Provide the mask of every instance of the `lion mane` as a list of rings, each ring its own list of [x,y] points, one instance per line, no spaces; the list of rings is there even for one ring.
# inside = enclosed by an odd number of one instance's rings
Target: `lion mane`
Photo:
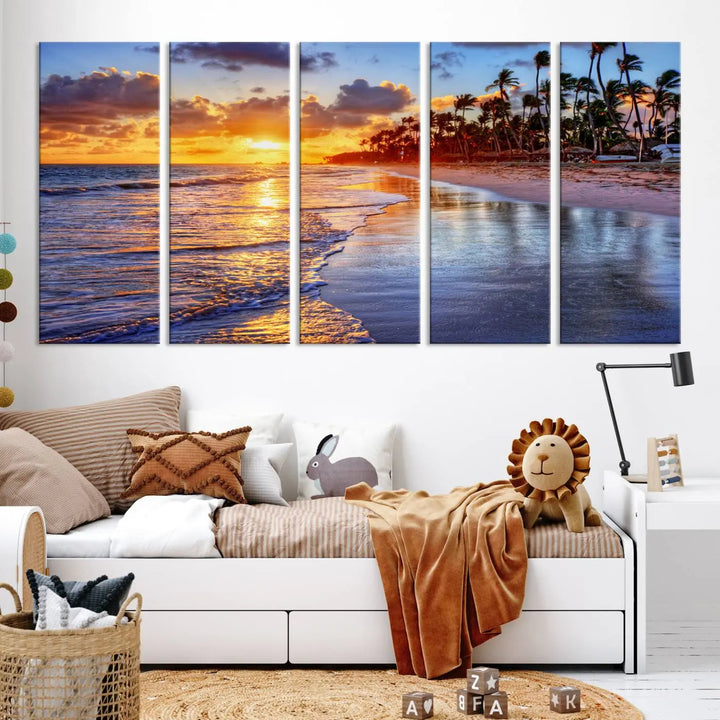
[[[568,426],[561,417],[554,421],[547,418],[541,422],[532,421],[528,430],[522,429],[520,437],[513,440],[512,451],[507,458],[511,464],[507,466],[507,471],[510,476],[510,480],[516,490],[525,496],[542,502],[552,498],[562,499],[568,495],[575,493],[590,471],[589,443],[574,424]],[[572,451],[574,459],[573,471],[567,481],[557,489],[551,490],[536,489],[524,476],[522,467],[525,453],[532,443],[540,436],[555,435],[566,441]]]

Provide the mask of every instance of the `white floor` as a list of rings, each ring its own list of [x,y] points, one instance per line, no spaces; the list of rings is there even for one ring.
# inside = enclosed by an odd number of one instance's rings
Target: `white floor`
[[[608,672],[593,670],[557,670],[558,674],[564,674],[617,693],[644,712],[646,720],[720,720],[720,623],[696,623],[664,622],[650,624],[648,628],[648,671],[641,675],[626,675],[620,672]]]

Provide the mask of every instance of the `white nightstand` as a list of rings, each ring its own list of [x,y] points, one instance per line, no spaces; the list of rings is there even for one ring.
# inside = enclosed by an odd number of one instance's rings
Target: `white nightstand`
[[[685,487],[674,487],[662,492],[648,492],[646,484],[630,482],[615,471],[606,471],[604,475],[603,492],[603,510],[610,517],[636,542],[636,655],[638,672],[646,671],[647,576],[647,532],[662,530],[720,530],[720,478],[684,478]]]

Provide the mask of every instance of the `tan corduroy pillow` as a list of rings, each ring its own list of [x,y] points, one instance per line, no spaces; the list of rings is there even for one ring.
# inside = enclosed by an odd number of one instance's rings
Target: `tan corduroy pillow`
[[[131,427],[153,432],[169,431],[180,427],[179,413],[181,392],[179,387],[167,387],[120,398],[86,405],[34,411],[0,411],[0,431],[12,427],[21,427],[60,454],[79,470],[106,498],[113,512],[126,510],[131,503],[120,501],[120,495],[127,487],[135,458],[127,438],[126,430]]]
[[[237,503],[245,503],[241,473],[241,455],[245,447],[251,427],[244,427],[219,434],[206,432],[189,433],[180,431],[159,433],[153,433],[131,429],[127,431],[132,449],[139,456],[132,471],[130,487],[121,495],[125,499],[136,500],[145,495],[204,494],[214,497],[228,499]]]
[[[78,525],[111,515],[109,505],[99,491],[67,460],[29,433],[19,428],[0,431],[0,505],[19,506],[38,506],[42,509],[48,533],[64,533]]]

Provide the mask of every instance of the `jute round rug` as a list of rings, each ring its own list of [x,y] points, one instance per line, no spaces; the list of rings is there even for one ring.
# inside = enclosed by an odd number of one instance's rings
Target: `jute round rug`
[[[402,694],[416,691],[434,693],[434,719],[462,718],[456,708],[456,691],[465,685],[462,679],[446,680],[425,680],[412,676],[400,676],[393,670],[271,669],[267,670],[196,669],[192,670],[152,670],[141,674],[141,720],[288,720],[296,718],[306,720],[398,720],[402,714]],[[500,670],[500,689],[508,693],[510,719],[518,720],[643,720],[644,716],[639,710],[616,694],[569,678],[536,671]],[[558,714],[549,709],[549,688],[555,685],[573,685],[581,689],[581,713]]]

